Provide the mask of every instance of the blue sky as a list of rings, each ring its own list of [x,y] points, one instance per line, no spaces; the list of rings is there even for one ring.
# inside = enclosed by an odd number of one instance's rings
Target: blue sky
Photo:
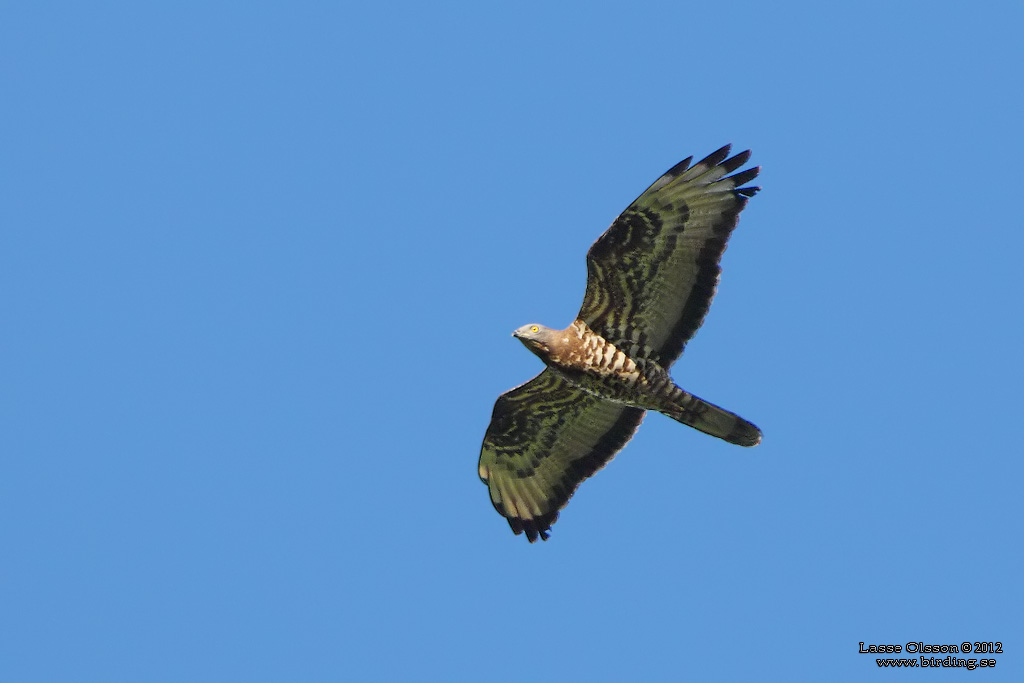
[[[1021,680],[1024,670],[1024,553],[1021,542],[1022,225],[1017,174],[1023,150],[1021,3],[738,3],[558,3],[559,7],[485,3],[68,3],[23,3],[0,10],[0,463],[0,679],[12,681],[660,680],[863,680],[888,678],[857,643],[1003,641],[987,681]],[[681,386],[757,422],[766,437],[757,449],[736,448],[652,414],[627,449],[577,493],[545,544],[528,545],[495,513],[475,472],[480,443],[497,394],[535,375],[541,363],[508,335],[525,322],[567,325],[583,299],[586,248],[639,192],[682,157],[707,154],[726,142],[753,149],[763,191],[750,202],[723,262],[723,281],[708,320],[672,372]],[[961,669],[898,675],[960,681]]]

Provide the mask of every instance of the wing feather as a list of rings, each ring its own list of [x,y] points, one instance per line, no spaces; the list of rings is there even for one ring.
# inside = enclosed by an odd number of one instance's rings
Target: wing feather
[[[704,320],[718,284],[721,257],[746,201],[760,189],[756,187],[740,187],[758,176],[758,166],[730,175],[750,159],[749,149],[730,158],[728,144],[691,167],[689,159],[679,163],[652,184],[613,223],[588,251],[588,288],[579,315],[590,328],[632,356],[651,358],[667,368],[676,360]]]
[[[501,395],[495,405],[491,421],[484,438],[479,464],[479,476],[488,486],[493,505],[507,520],[517,535],[525,532],[531,544],[539,538],[547,539],[550,528],[581,482],[603,467],[633,436],[643,417],[644,411],[598,398],[575,387],[551,370],[546,369],[534,379]]]

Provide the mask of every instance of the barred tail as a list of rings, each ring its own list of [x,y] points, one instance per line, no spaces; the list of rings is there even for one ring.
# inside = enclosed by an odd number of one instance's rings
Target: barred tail
[[[762,433],[755,425],[732,413],[703,400],[676,387],[672,397],[672,405],[667,409],[660,411],[668,416],[682,423],[731,443],[747,447],[756,445],[761,442]]]

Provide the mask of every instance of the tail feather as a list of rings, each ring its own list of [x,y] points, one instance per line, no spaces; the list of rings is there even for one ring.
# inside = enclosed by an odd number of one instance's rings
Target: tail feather
[[[705,433],[722,439],[730,443],[748,447],[757,445],[761,441],[762,435],[760,429],[749,421],[676,387],[676,393],[670,406],[662,411],[665,415]]]

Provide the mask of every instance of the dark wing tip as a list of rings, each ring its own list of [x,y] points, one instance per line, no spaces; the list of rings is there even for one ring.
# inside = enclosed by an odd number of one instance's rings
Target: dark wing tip
[[[679,176],[689,168],[694,157],[690,156],[675,165],[664,174],[664,176],[675,177]]]
[[[698,162],[697,166],[705,164],[711,167],[717,166],[727,159],[731,148],[731,143],[729,143],[710,154],[699,162]],[[749,155],[749,149],[746,153]]]
[[[728,179],[733,181],[734,185],[738,187],[751,181],[759,175],[761,168],[758,166],[740,172],[728,177]]]
[[[727,144],[715,151],[699,162],[698,166],[705,165],[709,168],[720,167],[724,175],[734,172],[748,162],[752,154],[751,150],[744,150],[729,158],[731,144]],[[725,180],[731,180],[735,188],[734,193],[738,196],[751,197],[759,191],[759,187],[745,188],[741,186],[749,182],[758,176],[761,169],[757,166],[726,177]]]
[[[758,177],[761,167],[757,166],[727,177],[725,180],[729,180],[733,183],[735,195],[745,197],[753,197],[761,188],[756,186],[752,187],[740,187]],[[747,151],[722,164],[727,173],[733,171],[747,161],[750,155],[750,150]],[[731,164],[742,157],[739,164]]]
[[[748,149],[735,155],[732,157],[721,162],[721,166],[724,170],[726,174],[734,171],[749,161],[751,154],[751,150]]]
[[[536,542],[539,538],[544,541],[547,541],[550,535],[550,527],[557,519],[559,513],[555,512],[535,520],[526,520],[519,518],[507,518],[509,524],[515,534],[519,535],[525,532],[527,539],[531,544]]]

